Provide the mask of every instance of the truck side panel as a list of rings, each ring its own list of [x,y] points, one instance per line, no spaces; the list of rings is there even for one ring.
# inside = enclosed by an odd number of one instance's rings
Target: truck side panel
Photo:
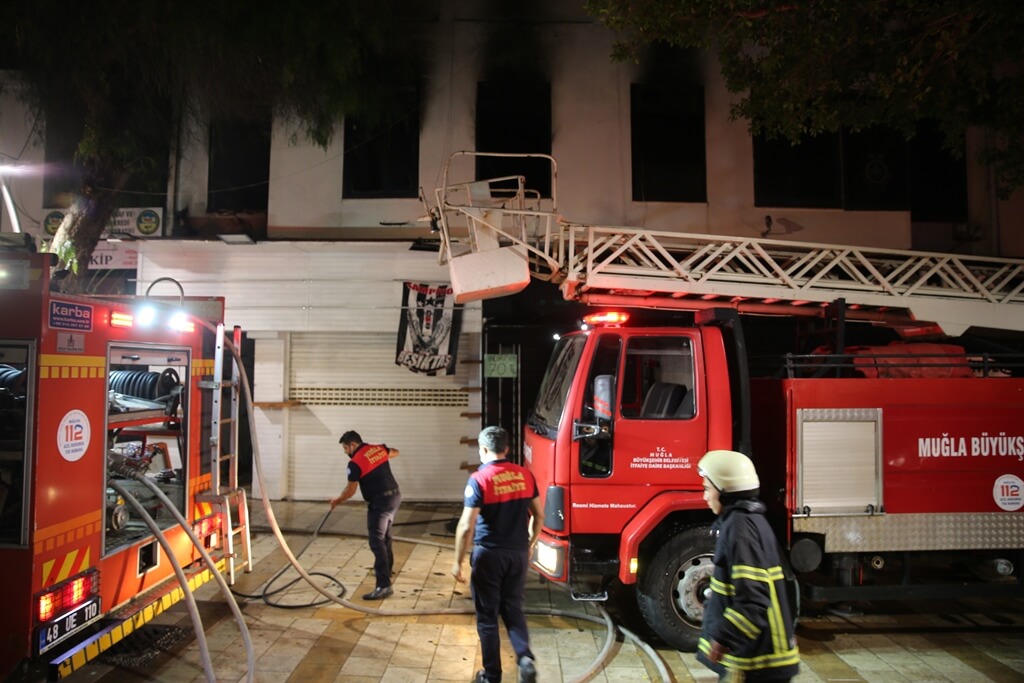
[[[1017,547],[1024,536],[1024,516],[1021,487],[1024,470],[1024,380],[1004,378],[939,379],[818,379],[758,380],[755,404],[768,407],[754,410],[756,429],[755,454],[773,491],[790,481],[784,501],[794,532],[820,533],[825,537],[825,551],[847,552],[997,548]]]

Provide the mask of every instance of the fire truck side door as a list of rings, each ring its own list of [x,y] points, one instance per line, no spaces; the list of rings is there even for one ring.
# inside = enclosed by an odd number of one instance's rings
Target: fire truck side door
[[[610,476],[613,458],[613,445],[612,422],[616,384],[621,348],[621,338],[618,334],[607,333],[600,336],[595,348],[586,382],[581,410],[578,418],[573,421],[573,450],[577,451],[578,475],[590,478],[601,478]]]
[[[698,335],[681,332],[655,332],[649,335],[634,335],[627,338],[620,380],[618,416],[614,424],[615,458],[613,469],[617,483],[627,485],[664,485],[668,488],[700,488],[700,482],[695,465],[707,448],[707,416],[702,404],[703,387],[702,374],[696,370],[700,343]]]

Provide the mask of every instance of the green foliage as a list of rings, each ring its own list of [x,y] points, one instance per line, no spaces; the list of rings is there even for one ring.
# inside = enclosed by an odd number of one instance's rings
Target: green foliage
[[[82,219],[70,227],[67,244],[77,244],[77,250],[60,258],[67,264],[87,261],[123,189],[165,192],[168,142],[178,139],[184,119],[265,122],[274,113],[296,122],[295,132],[324,148],[330,144],[337,123],[348,113],[370,120],[388,110],[390,90],[380,84],[390,82],[415,83],[419,71],[413,42],[396,11],[397,0],[344,0],[322,3],[283,3],[264,0],[219,0],[206,2],[115,0],[72,2],[64,0],[6,0],[0,30],[0,67],[20,72],[29,87],[22,96],[47,123],[48,135],[71,135],[76,142],[75,170],[80,176],[79,195],[87,202]]]
[[[798,141],[802,137],[845,127],[855,131],[883,123],[911,136],[919,119],[937,119],[952,152],[963,153],[965,131],[973,126],[991,131],[992,146],[983,151],[982,159],[994,165],[1003,194],[1024,184],[1024,68],[1024,4],[1013,0],[686,0],[587,0],[587,10],[623,36],[614,53],[618,59],[634,58],[646,47],[658,43],[709,50],[718,57],[727,86],[739,96],[731,114],[749,121],[752,133]]]
[[[79,264],[76,256],[74,244],[69,240],[59,241],[55,240],[46,245],[48,249],[55,247],[54,252],[58,258],[59,266],[63,266],[76,275],[79,270]]]
[[[101,156],[133,163],[155,138],[166,143],[173,132],[175,107],[195,103],[211,117],[261,121],[269,111],[292,116],[302,123],[307,137],[321,146],[329,144],[336,122],[345,114],[381,107],[380,75],[415,77],[414,54],[393,10],[393,0],[332,2],[313,5],[291,5],[258,0],[219,0],[215,2],[66,2],[62,0],[22,0],[8,3],[0,34],[13,63],[6,65],[24,72],[33,86],[33,102],[45,112],[79,111],[88,131],[78,152],[84,157]]]

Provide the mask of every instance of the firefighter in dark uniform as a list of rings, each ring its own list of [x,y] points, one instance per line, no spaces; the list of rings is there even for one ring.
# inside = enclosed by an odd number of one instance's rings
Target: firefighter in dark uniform
[[[759,479],[753,464],[747,456],[733,451],[717,450],[706,453],[698,464],[698,471],[704,479],[704,499],[718,518],[713,527],[717,535],[710,600],[705,604],[702,635],[698,646],[697,659],[717,673],[722,681],[790,681],[799,670],[799,653],[794,633],[794,625],[776,538],[764,515],[766,507],[758,498]]]
[[[532,549],[540,532],[542,515],[536,482],[530,470],[508,461],[509,435],[503,428],[491,426],[481,431],[478,440],[481,467],[470,476],[464,494],[464,508],[455,532],[455,554],[451,572],[458,582],[465,583],[463,562],[472,537],[473,543],[470,580],[484,669],[476,673],[473,683],[496,683],[502,680],[499,632],[499,616],[505,625],[517,660],[520,683],[533,683],[536,679],[535,661],[529,645],[529,636],[523,608],[526,578]]]
[[[382,444],[376,445],[365,444],[357,431],[347,431],[341,437],[339,442],[350,459],[347,469],[348,484],[339,496],[330,500],[331,509],[352,497],[356,493],[357,484],[363,498],[367,503],[367,529],[369,546],[374,555],[375,590],[362,596],[363,600],[379,600],[392,595],[391,575],[394,563],[392,544],[392,525],[401,501],[401,496],[398,485],[392,473],[389,460],[399,456],[399,450]]]

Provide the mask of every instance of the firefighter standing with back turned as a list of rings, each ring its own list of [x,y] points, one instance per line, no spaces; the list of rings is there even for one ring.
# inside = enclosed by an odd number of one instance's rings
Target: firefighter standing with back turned
[[[775,536],[764,515],[766,507],[758,498],[759,479],[753,464],[747,456],[733,451],[717,450],[706,453],[697,465],[704,482],[704,498],[709,507],[718,517],[713,527],[717,534],[710,598],[705,606],[702,635],[698,646],[697,659],[717,673],[721,681],[772,682],[790,681],[799,670],[799,654],[794,633],[794,621],[791,613]]]
[[[451,573],[458,582],[464,583],[463,561],[471,540],[473,544],[471,559],[471,585],[484,668],[476,673],[472,683],[499,683],[502,679],[498,616],[505,624],[517,660],[519,683],[533,683],[536,679],[536,666],[529,644],[529,636],[523,606],[530,554],[540,532],[542,513],[535,479],[528,469],[508,461],[509,436],[505,428],[490,426],[481,431],[478,438],[481,467],[470,476],[464,494],[464,508],[455,532],[455,553]]]

